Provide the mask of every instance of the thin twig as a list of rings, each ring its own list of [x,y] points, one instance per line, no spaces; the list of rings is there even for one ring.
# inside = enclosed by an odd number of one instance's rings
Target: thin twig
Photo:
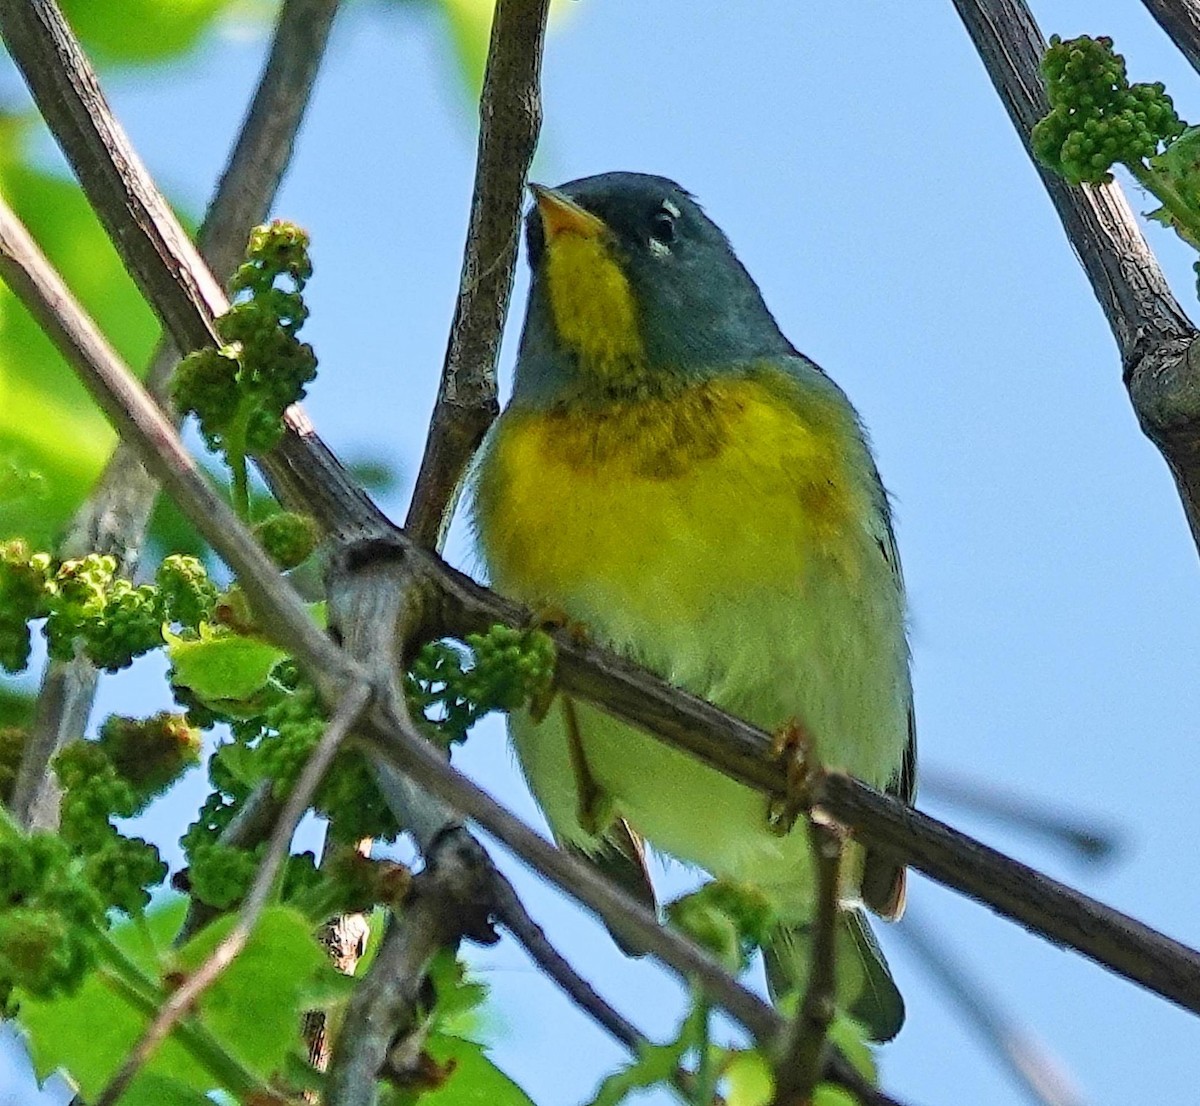
[[[295,137],[309,101],[339,0],[284,0],[267,61],[232,152],[198,234],[198,248],[219,281],[226,282],[241,259],[249,229],[264,219],[293,151]],[[47,766],[59,748],[85,731],[97,684],[97,670],[84,656],[69,662],[48,662],[39,693],[37,711],[23,755],[10,806],[18,821],[27,828],[54,829],[58,819],[59,788]],[[89,497],[76,514],[60,549],[65,559],[95,551],[117,556],[121,572],[133,572],[159,486],[145,471],[131,447],[121,441]],[[166,386],[179,354],[168,339],[159,343],[147,375],[148,388],[165,407]]]
[[[496,4],[480,105],[480,125],[476,173],[459,291],[436,402],[405,526],[421,543],[440,549],[466,467],[498,411],[496,364],[513,284],[525,183],[537,143],[541,120],[540,71],[549,0],[501,0]]]
[[[1008,789],[957,775],[929,771],[922,769],[921,787],[922,797],[957,806],[964,810],[996,819],[1014,830],[1034,836],[1069,852],[1075,859],[1087,862],[1098,862],[1111,859],[1120,847],[1120,833],[1116,828],[1075,815],[1066,814],[1045,804],[1023,797]]]
[[[953,955],[944,936],[935,934],[931,923],[914,913],[911,906],[895,932],[920,961],[1031,1099],[1040,1106],[1086,1106],[1084,1097],[1060,1060],[1001,1008],[989,985],[972,973],[960,957]]]
[[[240,910],[237,921],[204,962],[165,1001],[121,1066],[94,1102],[93,1106],[114,1106],[142,1067],[209,986],[213,984],[243,950],[271,896],[297,827],[336,753],[370,700],[371,690],[366,684],[351,687],[337,708],[317,745],[308,759],[286,802],[268,844],[266,852]]]
[[[1120,351],[1125,385],[1142,430],[1162,454],[1175,481],[1194,541],[1200,548],[1200,351],[1194,343],[1197,332],[1171,291],[1118,184],[1071,186],[1034,160],[1034,164],[1062,222],[1068,238],[1091,283]],[[1030,157],[1030,133],[1035,123],[1049,111],[1039,66],[1047,46],[1024,0],[954,0],[955,6]]]
[[[814,1091],[823,1074],[827,1032],[836,1011],[835,957],[839,904],[838,887],[842,845],[838,827],[821,811],[810,809],[805,820],[816,874],[816,905],[810,932],[810,966],[806,990],[799,1008],[780,1044],[775,1070],[775,1087],[773,1106],[809,1106]]]
[[[553,946],[542,929],[531,917],[507,879],[497,875],[496,909],[499,922],[522,946],[533,960],[573,1003],[606,1030],[618,1041],[634,1052],[645,1040],[644,1035],[601,996],[589,982],[581,977],[567,959]]]
[[[1200,4],[1195,0],[1143,0],[1144,5],[1195,69],[1200,73]]]

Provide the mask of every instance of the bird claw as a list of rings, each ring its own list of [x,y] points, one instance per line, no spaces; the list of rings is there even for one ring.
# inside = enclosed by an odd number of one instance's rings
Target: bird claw
[[[768,800],[767,823],[773,833],[783,836],[790,832],[800,814],[808,811],[811,807],[812,787],[819,766],[813,754],[814,744],[811,733],[800,719],[791,718],[773,734],[771,752],[772,759],[784,762],[786,776],[786,795]]]
[[[571,617],[564,608],[554,605],[534,609],[531,621],[532,627],[548,632],[564,630],[575,644],[582,647],[591,644],[590,634],[585,624]]]

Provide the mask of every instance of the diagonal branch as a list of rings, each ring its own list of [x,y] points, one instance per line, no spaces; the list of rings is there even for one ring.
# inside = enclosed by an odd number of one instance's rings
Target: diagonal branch
[[[308,104],[339,0],[284,0],[266,64],[232,152],[198,234],[198,247],[218,280],[227,280],[241,259],[249,229],[265,218],[293,151],[295,137]],[[29,828],[49,828],[57,824],[59,791],[47,767],[56,750],[85,731],[97,684],[97,671],[85,657],[66,662],[50,661],[44,675],[37,708],[10,805],[16,819]],[[159,488],[127,445],[119,443],[92,493],[76,515],[61,548],[64,557],[78,557],[92,551],[116,555],[123,571],[132,572]],[[162,341],[153,356],[148,375],[149,388],[165,406],[166,384],[179,356],[170,341]]]
[[[1143,0],[1144,5],[1195,69],[1200,70],[1200,4],[1195,0]]]
[[[514,279],[524,187],[537,142],[541,119],[540,70],[549,0],[501,0],[496,4],[480,107],[480,127],[476,174],[459,292],[436,402],[405,527],[421,543],[440,549],[466,466],[498,412],[496,364]]]
[[[1119,347],[1125,383],[1141,428],[1161,452],[1175,480],[1194,540],[1200,545],[1200,349],[1193,349],[1196,330],[1173,295],[1118,184],[1072,186],[1034,162],[1068,237],[1087,274]],[[953,0],[1028,153],[1031,127],[1049,110],[1038,66],[1047,46],[1024,0]]]
[[[40,111],[66,155],[102,223],[149,304],[162,303],[167,313],[158,312],[180,350],[187,351],[216,342],[209,320],[226,308],[225,296],[150,177],[106,101],[93,70],[54,0],[24,0],[0,5],[0,35],[28,85]],[[96,195],[106,195],[111,202],[98,205]],[[167,283],[174,289],[164,296]]]
[[[325,731],[306,763],[286,802],[269,840],[268,847],[234,925],[209,956],[170,996],[147,1027],[119,1069],[94,1102],[93,1106],[115,1106],[133,1079],[182,1018],[186,1016],[206,989],[213,984],[243,950],[271,896],[297,827],[338,750],[370,700],[370,688],[364,683],[352,687],[338,706]]]

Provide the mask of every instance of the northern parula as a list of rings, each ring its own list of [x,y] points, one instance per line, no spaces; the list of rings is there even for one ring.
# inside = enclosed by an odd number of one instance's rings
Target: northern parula
[[[484,443],[474,477],[473,519],[483,560],[495,588],[535,609],[561,612],[592,638],[768,731],[799,721],[819,760],[911,802],[916,772],[904,591],[886,497],[861,421],[841,389],[785,338],[726,238],[687,191],[665,177],[611,172],[550,188],[531,186],[536,202],[525,224],[532,281],[511,399]],[[782,920],[764,951],[773,992],[804,986],[809,956],[804,937],[815,899],[810,844],[803,825],[782,836],[771,831],[763,797],[583,703],[559,696],[542,717],[516,712],[508,723],[521,766],[557,840],[590,855],[634,890],[645,884],[641,837],[664,853],[765,892]],[[884,857],[861,852],[845,869],[836,967],[839,1003],[881,1041],[897,1033],[904,1006],[859,904],[892,919],[903,911],[905,870]]]

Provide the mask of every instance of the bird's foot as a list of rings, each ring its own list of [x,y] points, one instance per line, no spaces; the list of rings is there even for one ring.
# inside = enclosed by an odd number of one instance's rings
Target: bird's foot
[[[612,798],[600,785],[591,771],[587,758],[575,703],[565,696],[562,700],[562,708],[566,727],[569,753],[575,781],[577,804],[576,818],[579,824],[590,836],[601,837],[616,816],[615,804]]]
[[[534,609],[530,622],[532,627],[549,632],[564,630],[576,645],[585,646],[591,643],[590,634],[585,624],[571,617],[564,608],[551,604]]]
[[[803,722],[797,718],[791,718],[774,733],[771,752],[772,758],[783,763],[785,768],[787,790],[784,796],[768,800],[767,823],[773,833],[783,836],[790,832],[800,814],[807,811],[811,805],[812,782],[819,766],[815,757],[814,744],[811,733]]]

